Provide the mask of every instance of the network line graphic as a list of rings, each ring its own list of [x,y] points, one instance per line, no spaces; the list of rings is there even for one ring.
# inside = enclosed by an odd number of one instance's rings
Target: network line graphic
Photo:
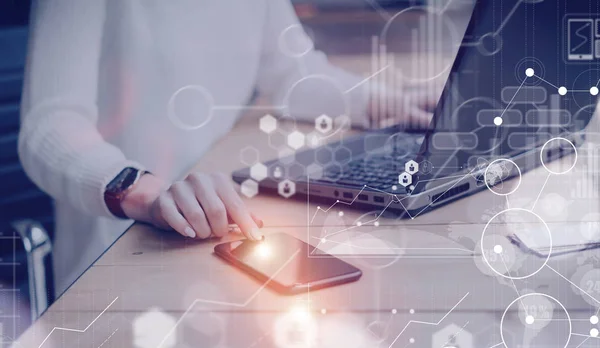
[[[275,277],[291,262],[297,257],[301,250],[297,250],[296,252],[292,253],[291,257],[286,261],[283,264],[279,269],[274,272],[272,276],[266,281],[249,297],[243,302],[231,302],[215,300],[201,299],[197,299],[193,301],[176,322],[174,326],[171,328],[163,339],[158,345],[157,348],[161,348],[172,334],[173,334],[179,324],[183,321],[185,317],[197,304],[202,303],[225,306],[243,308],[247,306],[254,300]]]
[[[412,219],[418,216],[437,201],[437,199],[433,201],[414,215],[412,215],[403,203],[409,196],[399,198],[397,194],[392,193],[372,187],[366,183],[351,201],[337,200],[327,208],[321,208],[319,205],[309,221],[309,225],[313,223],[316,217],[319,212],[327,213],[338,204],[349,206],[353,205],[356,201],[359,195],[366,189],[376,191],[387,195],[391,198],[389,202],[375,218],[371,220],[363,222],[358,222],[355,226],[351,226],[341,230],[327,234],[322,238],[326,238],[345,231],[368,224],[373,223],[378,227],[378,221],[392,203],[397,203],[401,205],[407,215]],[[544,79],[543,77],[536,75],[533,68],[527,68],[525,72],[526,77],[521,83],[506,106],[500,114],[494,118],[493,122],[497,126],[503,125],[503,115],[512,107],[512,103],[523,87],[527,78],[536,78],[555,88],[562,97],[569,92],[575,93],[582,92],[587,92],[594,96],[598,94],[599,90],[597,86],[600,82],[593,86],[588,90],[570,90],[563,86],[558,86]],[[480,168],[475,167],[465,175],[458,175],[462,178],[444,192],[447,192],[473,173]],[[434,179],[418,181],[415,185],[429,181],[440,180],[446,180],[457,176],[451,176]],[[308,194],[310,197],[310,178],[307,178]],[[555,138],[559,140],[567,140],[563,138]]]
[[[501,49],[501,40],[499,36],[504,28],[508,23],[510,19],[511,19],[518,9],[523,3],[528,3],[524,0],[518,0],[510,11],[503,20],[499,26],[495,31],[488,33],[480,37],[477,41],[467,42],[463,42],[460,46],[478,46],[482,45],[484,40],[489,39],[494,40],[497,45],[496,49]]]
[[[403,329],[402,329],[391,343],[389,346],[389,348],[393,347],[394,345],[411,324],[416,324],[434,326],[438,326],[457,308],[469,295],[468,291],[445,315],[436,322],[419,321],[411,320],[407,323]]]
[[[512,287],[516,291],[517,298],[506,309],[505,313],[516,302],[524,312],[525,324],[530,325],[545,319],[536,317],[536,313],[530,313],[524,302],[534,297],[542,298],[555,303],[564,311],[569,327],[569,332],[565,346],[569,343],[571,336],[580,336],[585,338],[584,342],[592,338],[598,338],[599,334],[598,330],[594,328],[587,334],[575,333],[571,331],[571,319],[568,312],[558,299],[542,293],[524,294],[520,292],[515,280],[533,277],[543,268],[549,269],[581,292],[582,296],[587,296],[598,305],[598,312],[589,319],[593,323],[598,321],[594,319],[600,311],[600,301],[595,297],[570,280],[547,263],[552,253],[552,238],[548,226],[534,210],[548,182],[552,176],[557,176],[569,173],[576,166],[578,155],[577,148],[570,139],[560,136],[555,136],[543,144],[539,155],[542,166],[548,173],[539,192],[533,201],[530,209],[512,208],[507,204],[507,209],[499,213],[489,221],[480,238],[481,250],[490,250],[491,254],[482,252],[482,257],[485,262],[497,275],[509,279]],[[538,269],[523,276],[513,274],[509,265],[506,261],[505,250],[500,243],[488,246],[484,245],[486,230],[489,225],[496,216],[515,212],[520,212],[534,216],[541,222],[547,231],[550,244],[548,253],[543,263]],[[327,207],[318,206],[312,214],[308,214],[307,218],[309,225],[313,224],[319,213],[326,214],[337,206],[352,206],[364,190],[373,190],[387,195],[389,200],[388,204],[370,220],[360,221],[351,226],[332,232],[328,232],[321,237],[310,236],[309,231],[309,239],[315,239],[320,240],[318,246],[323,243],[329,242],[329,238],[346,231],[370,224],[379,227],[379,221],[385,212],[393,203],[400,204],[404,212],[412,219],[416,217],[428,207],[415,214],[410,213],[403,201],[409,197],[410,193],[405,197],[369,186],[365,183],[352,200],[337,200]],[[572,89],[552,83],[537,74],[533,68],[529,67],[525,71],[525,76],[505,107],[494,117],[493,122],[497,129],[502,128],[505,114],[513,105],[514,100],[522,90],[528,79],[537,79],[556,90],[561,97],[571,93],[588,93],[594,96],[599,94],[598,87],[599,81],[588,89]],[[544,157],[545,149],[555,142],[561,142],[561,148],[573,147],[572,165],[565,169],[557,169],[549,167],[545,162],[550,160]],[[518,166],[509,159],[499,158],[487,164],[484,175],[487,175],[489,169],[496,161],[509,161],[518,169],[519,177],[517,187],[507,194],[501,194],[494,192],[488,183],[488,179],[484,177],[488,189],[500,196],[504,195],[508,203],[508,196],[518,188],[521,180],[521,172]],[[392,342],[391,348],[410,324],[438,325],[449,313],[437,322],[417,322],[411,321]],[[488,258],[495,253],[502,262],[505,271],[496,270],[493,263]],[[465,174],[460,176],[453,187],[477,170],[482,169],[478,166]],[[500,328],[503,341],[491,347],[506,346],[503,334],[503,320]],[[308,184],[307,193],[307,197],[310,197],[310,184]],[[463,301],[463,297],[451,311]],[[308,198],[307,206],[310,206],[310,198]]]
[[[399,198],[397,194],[378,189],[365,184],[352,200],[350,201],[337,200],[327,208],[322,208],[318,206],[312,217],[309,217],[308,226],[312,225],[319,212],[326,213],[338,205],[352,206],[363,191],[367,189],[382,193],[387,195],[391,198],[386,206],[379,212],[375,218],[367,221],[359,221],[354,225],[329,233],[319,238],[319,242],[313,251],[317,250],[320,244],[327,241],[328,238],[344,232],[364,226],[373,223],[375,227],[379,226],[379,220],[392,203],[400,204],[404,212],[412,219],[417,217],[440,199],[443,195],[443,194],[448,192],[465,179],[472,175],[476,171],[482,168],[473,168],[463,175],[451,176],[441,178],[418,181],[415,185],[416,186],[420,183],[428,182],[436,180],[447,180],[450,178],[460,178],[449,187],[437,198],[424,207],[412,216],[407,208],[402,202],[411,197],[409,196]],[[308,206],[310,206],[310,178],[307,178],[307,192]],[[310,236],[310,228],[309,230],[309,238],[314,238],[314,236]]]
[[[102,312],[83,329],[78,329],[58,327],[54,327],[37,348],[41,348],[51,336],[55,331],[66,331],[71,332],[84,333],[93,326],[93,325],[111,306],[117,301],[119,297],[116,297]],[[116,329],[111,336],[112,337],[116,331]]]

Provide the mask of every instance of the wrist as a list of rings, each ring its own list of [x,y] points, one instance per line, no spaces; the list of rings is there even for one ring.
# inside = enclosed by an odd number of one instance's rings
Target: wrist
[[[121,202],[121,207],[123,211],[128,218],[140,221],[151,222],[150,209],[153,203],[158,197],[163,190],[164,186],[164,182],[157,177],[151,174],[146,174],[141,177],[135,185],[123,198]]]

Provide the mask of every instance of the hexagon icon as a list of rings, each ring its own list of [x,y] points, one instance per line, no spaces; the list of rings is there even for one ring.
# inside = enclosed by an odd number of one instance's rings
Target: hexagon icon
[[[264,164],[260,163],[255,163],[250,169],[250,174],[251,178],[259,182],[265,179],[268,175],[268,169]]]
[[[315,129],[320,132],[324,134],[329,133],[333,128],[333,122],[332,118],[324,114],[315,119]]]
[[[411,160],[405,163],[405,171],[409,174],[413,175],[417,173],[419,170],[419,165],[416,161],[412,160]]]
[[[433,334],[432,341],[432,348],[449,347],[474,348],[474,339],[472,334],[461,327],[455,324],[451,324]]]
[[[268,135],[269,145],[272,148],[278,150],[282,148],[287,147],[287,133],[283,132],[281,129],[277,129],[277,130],[273,132]]]
[[[291,149],[287,147],[286,147],[279,150],[278,153],[279,162],[283,164],[288,165],[295,162],[295,152]]]
[[[343,164],[347,163],[352,160],[352,152],[347,148],[343,146],[341,146],[335,150],[334,157],[336,162]]]
[[[433,164],[429,161],[428,160],[424,160],[419,164],[419,168],[422,173],[425,174],[429,174],[431,173],[433,168]]]
[[[258,193],[258,183],[252,179],[248,179],[241,183],[241,193],[245,195],[246,197],[251,198],[257,195]]]
[[[307,165],[306,172],[307,174],[310,179],[315,179],[317,180],[322,178],[323,176],[323,169],[319,164],[313,163],[308,166]]]
[[[266,133],[270,133],[276,130],[277,126],[277,119],[273,116],[269,114],[268,114],[260,118],[259,125],[260,130]]]
[[[310,132],[306,137],[306,145],[311,148],[316,148],[320,146],[322,141],[321,138],[321,136],[316,132]]]
[[[175,332],[170,333],[170,328],[172,328],[176,325],[176,321],[174,318],[158,309],[153,308],[135,318],[132,324],[133,338],[133,346],[136,348],[155,348],[157,343],[163,341],[162,346],[166,348],[174,348],[177,344],[177,338]]]
[[[410,186],[408,185],[412,184],[412,177],[409,173],[405,172],[401,173],[403,174],[400,174],[398,179],[399,183],[400,184],[405,187]]]
[[[325,165],[329,164],[333,161],[334,155],[332,151],[329,147],[321,147],[315,151],[315,161],[320,164]]]
[[[272,175],[273,178],[277,179],[281,179],[284,175],[284,171],[282,166],[278,165],[275,165],[277,166],[272,167],[271,171]]]
[[[295,183],[287,179],[285,179],[278,184],[278,194],[285,198],[288,198],[295,194],[296,190],[296,188]]]
[[[251,166],[257,162],[259,157],[259,154],[257,149],[251,146],[245,146],[240,152],[240,162],[248,166]]]
[[[295,162],[288,166],[287,171],[288,177],[295,178],[304,177],[306,169],[305,166],[297,162]]]
[[[288,146],[289,146],[294,149],[297,150],[301,148],[305,145],[305,135],[302,133],[298,131],[293,131],[293,132],[289,134],[287,138]]]

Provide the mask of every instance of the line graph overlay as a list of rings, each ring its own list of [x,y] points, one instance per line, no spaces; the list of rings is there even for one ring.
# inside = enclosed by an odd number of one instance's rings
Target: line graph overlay
[[[368,76],[353,86],[344,91],[344,93],[348,93],[359,87],[374,77],[387,69],[390,65],[390,63],[382,68]]]
[[[439,320],[436,322],[431,322],[411,320],[409,321],[396,337],[389,346],[389,348],[391,348],[408,328],[411,324],[417,324],[433,326],[437,326],[447,317],[463,302],[465,298],[469,296],[470,292],[467,292],[445,315]]]
[[[63,331],[74,332],[83,333],[87,331],[108,309],[117,301],[119,297],[117,297],[97,316],[86,328],[82,329],[77,329],[58,327],[54,327],[38,347],[39,348],[41,348],[55,331]]]
[[[259,294],[280,272],[300,253],[300,249],[297,249],[292,255],[281,267],[250,296],[247,300],[242,303],[231,302],[211,300],[202,299],[198,299],[194,300],[169,331],[162,340],[157,347],[158,348],[162,347],[167,340],[170,335],[174,332],[178,325],[182,322],[184,318],[192,309],[196,304],[201,303],[205,303],[226,306],[236,307],[241,308],[245,307],[256,298]]]
[[[440,196],[428,204],[414,215],[411,215],[407,208],[402,202],[404,200],[410,198],[410,195],[400,198],[395,194],[384,191],[365,185],[361,189],[350,202],[341,200],[337,200],[327,208],[325,209],[318,207],[312,217],[307,220],[311,226],[319,211],[326,213],[339,204],[343,204],[350,207],[358,198],[361,193],[366,189],[368,189],[380,192],[392,197],[390,201],[374,219],[362,223],[362,225],[377,221],[389,207],[392,203],[396,202],[400,204],[407,215],[412,219],[418,216],[428,208],[439,200],[446,193],[472,174],[472,173],[479,168],[475,167],[467,173],[463,175],[452,176],[451,178],[461,178],[439,195]],[[326,235],[322,238],[326,238],[351,229],[355,228],[360,226],[355,225]],[[310,207],[310,178],[307,177],[307,195],[308,199],[307,203]],[[448,180],[450,177],[443,177],[429,180],[427,181],[442,180]],[[416,186],[422,181],[418,181],[415,185]]]

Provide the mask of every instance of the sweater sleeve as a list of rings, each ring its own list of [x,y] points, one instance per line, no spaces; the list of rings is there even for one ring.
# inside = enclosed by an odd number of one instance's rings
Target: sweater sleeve
[[[276,105],[286,106],[293,117],[312,120],[331,109],[336,116],[347,111],[354,125],[367,126],[366,114],[369,94],[366,84],[361,84],[362,79],[331,64],[323,52],[314,50],[312,41],[303,29],[289,0],[266,0],[267,6],[263,36],[262,57],[258,77],[258,90]]]
[[[132,166],[140,168],[139,164],[128,161],[118,148],[106,142],[97,130],[97,96],[98,70],[106,5],[105,0],[83,1],[59,0],[38,0],[33,6],[31,22],[28,58],[21,110],[21,128],[19,138],[19,155],[26,173],[38,186],[59,201],[66,202],[88,214],[99,216],[111,216],[104,202],[103,195],[105,186],[125,167]]]

